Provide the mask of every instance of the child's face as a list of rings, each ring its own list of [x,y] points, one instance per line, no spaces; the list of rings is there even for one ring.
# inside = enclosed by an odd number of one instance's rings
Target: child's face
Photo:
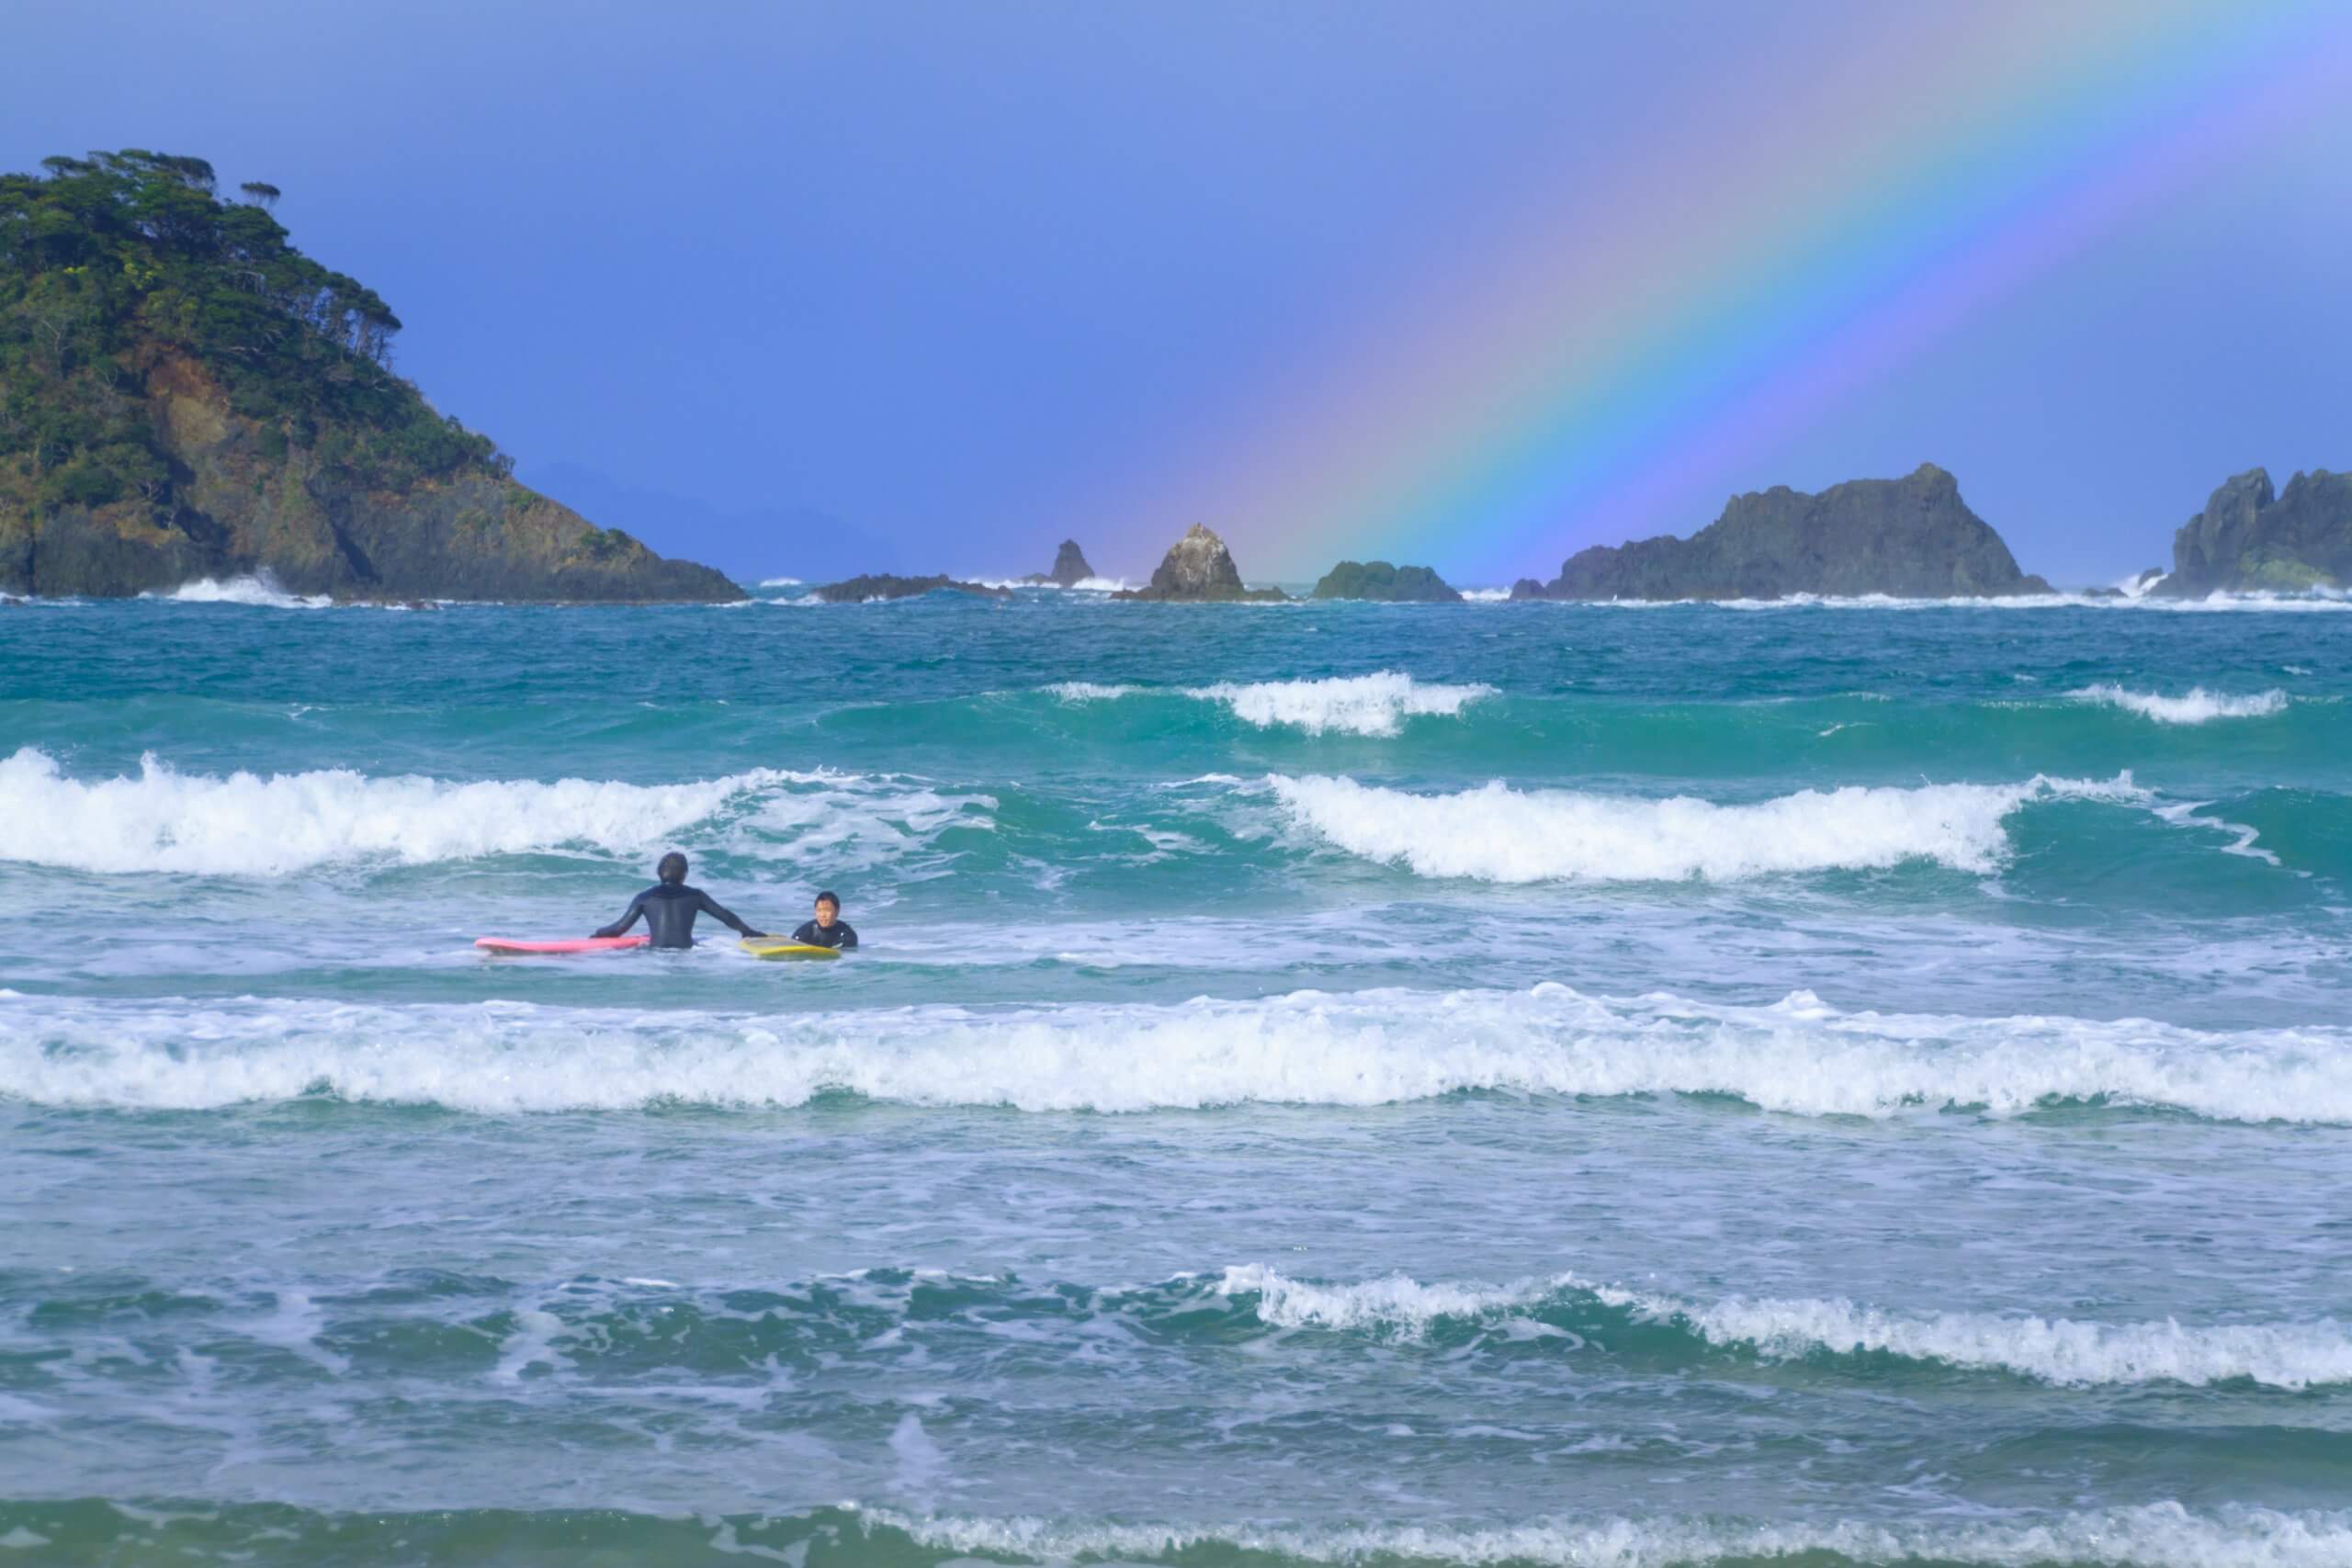
[[[829,928],[834,923],[838,913],[837,906],[831,901],[820,900],[815,903],[814,909],[816,921],[820,927]]]

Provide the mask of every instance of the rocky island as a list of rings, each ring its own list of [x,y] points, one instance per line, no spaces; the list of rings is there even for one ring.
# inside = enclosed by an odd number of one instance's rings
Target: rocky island
[[[1840,596],[1877,594],[1909,598],[1992,597],[2051,592],[2043,579],[2023,573],[1999,536],[1962,502],[1954,476],[1929,463],[1904,479],[1851,480],[1814,495],[1783,488],[1733,497],[1717,521],[1688,539],[1666,536],[1586,549],[1568,559],[1550,584],[1522,579],[1512,590],[1514,599],[1604,600],[1770,599],[1803,593]]]
[[[1010,599],[1011,590],[949,578],[945,575],[910,577],[889,574],[869,574],[818,587],[812,591],[816,597],[827,603],[863,603],[874,600],[896,600],[944,591],[981,597]]]
[[[2352,588],[2352,474],[2319,471],[2294,474],[2283,492],[2275,491],[2267,471],[2258,468],[2235,476],[2211,493],[2203,511],[2176,532],[2173,570],[2152,591],[2165,597],[2201,597],[2216,591],[2293,592]]]
[[[1096,575],[1075,540],[1064,540],[1060,546],[1053,568],[1046,573],[1031,573],[1021,581],[1031,585],[1052,585],[1068,589]]]
[[[437,412],[389,367],[400,321],[374,290],[301,254],[268,210],[278,192],[256,183],[225,202],[203,160],[135,151],[44,160],[45,175],[0,175],[0,592],[121,597],[198,580],[266,573],[290,592],[366,600],[730,601],[743,593],[715,570],[662,557],[516,482],[492,442]]]
[[[1146,588],[1118,592],[1114,597],[1130,601],[1205,603],[1258,602],[1285,602],[1289,597],[1279,589],[1246,589],[1227,547],[1214,531],[1196,524],[1169,550]]]
[[[1429,567],[1397,567],[1386,561],[1361,562],[1347,560],[1340,562],[1317,582],[1310,596],[1317,600],[1340,599],[1404,603],[1461,603],[1462,595]]]

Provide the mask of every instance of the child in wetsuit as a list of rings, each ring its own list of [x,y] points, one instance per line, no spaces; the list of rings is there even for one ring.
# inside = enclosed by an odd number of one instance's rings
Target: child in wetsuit
[[[805,923],[793,933],[793,941],[797,943],[843,950],[855,949],[859,942],[854,930],[838,919],[840,901],[833,892],[828,890],[818,893],[814,907],[815,919]]]

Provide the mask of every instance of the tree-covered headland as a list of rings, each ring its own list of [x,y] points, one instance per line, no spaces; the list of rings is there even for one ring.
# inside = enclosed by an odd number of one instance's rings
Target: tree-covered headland
[[[374,289],[303,254],[272,212],[281,193],[257,181],[223,198],[212,166],[198,158],[130,150],[44,160],[42,174],[0,175],[0,591],[107,594],[165,588],[193,576],[269,570],[292,589],[362,597],[716,598],[736,592],[717,572],[656,557],[627,534],[599,528],[512,479],[511,464],[490,439],[437,412],[392,367],[401,321]]]

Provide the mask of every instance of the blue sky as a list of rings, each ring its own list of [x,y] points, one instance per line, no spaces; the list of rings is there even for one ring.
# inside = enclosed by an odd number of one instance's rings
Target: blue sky
[[[225,179],[280,185],[279,216],[306,251],[376,287],[407,322],[398,363],[440,407],[499,439],[530,478],[596,517],[743,575],[1042,570],[1069,532],[1103,570],[1142,576],[1182,524],[1154,495],[1183,465],[1227,462],[1264,385],[1396,329],[1469,246],[1520,231],[1515,208],[1579,199],[1578,162],[1633,155],[1679,105],[1803,93],[1807,52],[1839,49],[1866,7],[1508,4],[749,6],[130,4],[15,0],[0,60],[0,164],[28,170],[47,153],[138,145],[210,158]],[[1433,565],[1470,579],[1547,574],[1581,545],[1703,525],[1730,491],[1947,466],[2030,570],[2092,581],[2168,558],[2170,531],[2233,471],[2352,466],[2352,62],[2340,113],[2300,120],[2215,164],[1736,466],[1693,468],[1686,492],[1648,520],[1565,516],[1518,561],[1433,547]],[[1247,518],[1214,518],[1251,577],[1317,572]]]

